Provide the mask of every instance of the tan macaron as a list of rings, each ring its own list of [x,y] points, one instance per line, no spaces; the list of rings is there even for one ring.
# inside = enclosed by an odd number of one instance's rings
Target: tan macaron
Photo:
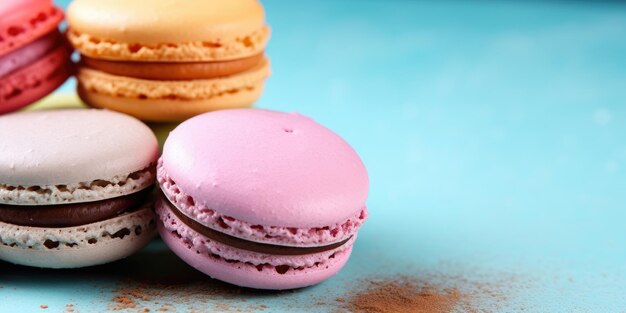
[[[75,0],[70,6],[67,13],[69,27],[68,38],[81,54],[81,65],[77,73],[79,96],[90,106],[116,110],[150,121],[179,121],[204,112],[226,108],[249,107],[261,94],[264,81],[269,75],[269,62],[263,54],[269,37],[269,29],[265,22],[263,7],[257,0],[190,0],[186,1],[166,0]]]

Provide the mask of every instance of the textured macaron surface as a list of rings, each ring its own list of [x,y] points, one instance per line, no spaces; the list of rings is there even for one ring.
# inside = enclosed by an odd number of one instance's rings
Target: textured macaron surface
[[[130,174],[144,169],[155,162],[158,152],[158,146],[154,135],[147,126],[135,119],[123,114],[101,110],[59,110],[57,111],[39,111],[11,114],[0,117],[0,152],[0,186],[23,186],[62,185],[64,189],[73,184],[97,182],[118,177],[126,177]],[[78,186],[77,191],[90,186]]]
[[[202,79],[175,81],[163,81],[142,79],[113,75],[100,71],[83,67],[78,71],[77,76],[80,81],[81,86],[87,90],[95,93],[123,98],[138,99],[179,100],[183,101],[209,99],[246,92],[251,89],[259,88],[269,75],[269,66],[267,60],[262,60],[258,65],[247,71],[232,76],[210,79]]]
[[[81,53],[95,58],[146,61],[204,61],[244,57],[253,55],[263,50],[268,37],[268,31],[262,6],[257,0],[189,0],[185,1],[171,0],[137,0],[133,1],[121,0],[75,0],[68,9],[69,39]]]
[[[163,205],[163,201],[157,202],[156,209],[160,219],[158,226],[161,237],[170,248],[180,257],[191,266],[212,277],[240,286],[265,289],[286,289],[297,288],[316,284],[328,278],[338,272],[343,266],[349,257],[352,250],[352,244],[355,238],[338,248],[324,252],[304,255],[276,255],[260,253],[237,249],[212,240],[192,230],[180,220]]]
[[[179,125],[170,135],[165,144],[158,175],[160,184],[169,198],[177,191],[189,197],[185,203],[198,210],[183,210],[187,214],[203,214],[205,208],[246,224],[292,228],[293,234],[297,233],[296,228],[311,228],[339,224],[350,218],[364,218],[366,197],[368,192],[368,177],[365,167],[356,153],[342,138],[309,118],[295,113],[285,113],[262,110],[239,109],[220,111],[199,115]],[[201,216],[191,216],[201,222]]]
[[[110,219],[84,225],[59,228],[43,228],[9,224],[0,221],[0,259],[12,263],[31,266],[50,268],[72,268],[88,266],[106,263],[126,257],[149,243],[154,237],[156,230],[154,218],[154,213],[150,207],[142,207],[132,212],[128,212]]]
[[[62,19],[63,15],[62,11],[52,5],[52,0],[2,0],[0,3],[0,55],[4,54],[21,47],[33,41],[56,28]]]
[[[198,233],[188,226],[173,214],[170,211],[164,203],[165,199],[160,199],[155,206],[155,210],[165,229],[171,233],[175,233],[194,247],[197,252],[220,257],[226,260],[247,263],[254,266],[287,266],[293,268],[309,268],[326,262],[337,254],[341,253],[350,249],[356,237],[351,238],[348,242],[336,248],[320,252],[297,255],[285,255],[265,253],[236,248],[209,238]]]

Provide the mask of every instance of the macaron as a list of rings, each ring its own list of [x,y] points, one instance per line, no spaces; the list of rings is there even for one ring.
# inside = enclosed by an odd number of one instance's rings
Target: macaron
[[[0,114],[16,110],[34,102],[50,93],[64,82],[71,75],[70,49],[63,36],[59,33],[58,24],[63,20],[63,14],[61,10],[53,6],[51,0],[2,0],[0,4]]]
[[[218,109],[248,107],[261,95],[265,79],[269,76],[269,64],[264,52],[269,36],[263,8],[257,0],[189,0],[185,1],[169,0],[75,0],[70,5],[67,12],[69,40],[82,56],[77,75],[79,95],[86,104],[98,108],[106,108],[126,113],[147,121],[181,121],[198,114]]]
[[[74,268],[106,263],[128,256],[147,244],[156,234],[156,224],[150,196],[155,179],[155,168],[158,155],[157,141],[149,128],[135,118],[116,112],[91,109],[70,109],[66,110],[22,112],[0,116],[0,227],[0,259],[17,264],[48,268]]]
[[[367,171],[357,153],[341,138],[330,130],[303,115],[263,110],[237,109],[206,113],[187,120],[172,131],[166,142],[157,166],[157,178],[162,194],[155,206],[158,217],[157,227],[161,236],[170,249],[191,266],[212,277],[239,286],[263,289],[292,289],[316,284],[336,274],[348,260],[359,229],[367,217],[366,199],[369,185]]]

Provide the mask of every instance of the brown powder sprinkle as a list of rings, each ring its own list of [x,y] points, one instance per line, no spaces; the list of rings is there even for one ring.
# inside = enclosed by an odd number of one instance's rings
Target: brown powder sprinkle
[[[119,310],[123,310],[137,307],[137,304],[129,294],[121,294],[116,296],[111,300],[116,304],[110,309],[115,311]]]
[[[117,288],[109,306],[107,310],[116,311],[134,309],[138,312],[177,312],[175,307],[188,306],[186,310],[190,312],[196,310],[195,305],[206,304],[217,301],[214,305],[216,311],[225,312],[254,312],[265,309],[264,305],[259,306],[245,305],[245,298],[241,298],[242,288],[230,285],[209,279],[195,281],[147,281],[126,280]],[[261,291],[243,291],[244,293],[257,294],[264,293]]]
[[[345,303],[344,308],[348,309],[354,312],[373,313],[391,313],[396,312],[419,313],[444,313],[451,312],[458,307],[469,301],[470,296],[462,293],[458,288],[446,288],[440,289],[433,286],[420,284],[413,280],[405,277],[399,281],[379,281],[371,282],[366,290],[359,292],[347,299],[342,298],[338,298],[336,302]]]
[[[313,307],[320,311],[366,313],[393,313],[397,312],[418,313],[449,313],[453,312],[476,313],[488,313],[510,309],[518,313],[527,309],[521,307],[513,308],[510,299],[519,291],[530,286],[528,278],[505,273],[483,272],[477,269],[459,271],[452,268],[442,272],[426,272],[407,274],[372,276],[367,276],[346,283],[345,288],[338,289],[338,298],[328,297],[328,294],[303,296],[310,292],[310,288],[280,291],[265,291],[238,287],[202,276],[180,277],[175,276],[157,279],[121,279],[111,298],[107,309],[111,311],[140,312],[203,312],[209,309],[214,311],[247,313],[258,312],[270,312],[277,308],[269,306],[263,299],[274,302],[278,300],[280,308],[290,311],[305,311]]]
[[[415,313],[449,313],[459,311],[469,313],[488,313],[498,311],[509,305],[510,296],[517,290],[526,286],[524,282],[512,276],[502,275],[496,279],[484,279],[472,280],[462,276],[456,276],[444,274],[433,274],[419,277],[403,275],[394,277],[376,278],[369,278],[363,281],[363,289],[351,291],[344,297],[336,298],[336,302],[341,309],[356,313],[394,313],[398,312]],[[516,311],[523,311],[525,308],[516,308]]]

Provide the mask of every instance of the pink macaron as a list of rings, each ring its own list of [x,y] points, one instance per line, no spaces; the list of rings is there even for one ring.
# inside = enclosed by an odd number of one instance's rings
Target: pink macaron
[[[157,178],[164,196],[157,202],[156,211],[159,218],[158,229],[165,243],[188,264],[214,278],[240,286],[263,289],[292,289],[316,284],[337,273],[348,260],[359,229],[367,217],[366,201],[369,185],[367,172],[360,158],[348,143],[330,130],[303,115],[263,110],[239,109],[206,113],[190,119],[178,126],[167,139],[157,167]]]
[[[61,10],[53,6],[51,0],[2,0],[0,4],[0,114],[16,110],[25,106],[47,95],[63,83],[71,75],[70,49],[58,27],[63,18],[63,14]]]

